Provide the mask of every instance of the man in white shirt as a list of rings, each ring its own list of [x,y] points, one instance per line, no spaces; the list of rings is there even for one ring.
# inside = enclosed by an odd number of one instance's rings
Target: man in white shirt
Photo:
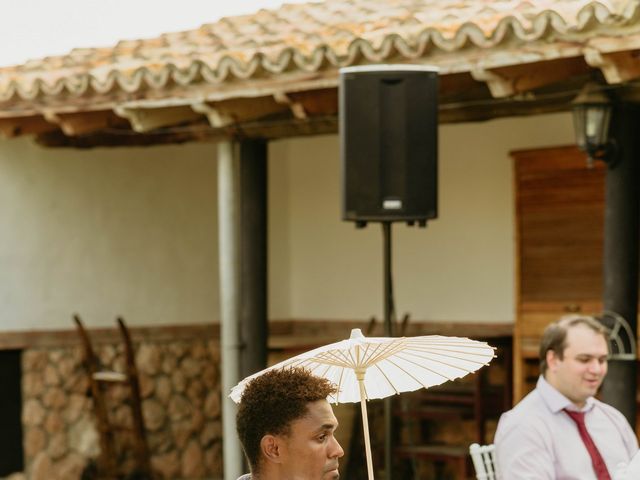
[[[540,375],[536,388],[511,410],[501,416],[494,439],[498,468],[504,480],[534,479],[539,480],[615,480],[620,464],[627,465],[638,451],[637,438],[623,415],[616,409],[594,398],[607,372],[608,346],[606,330],[594,317],[570,316],[548,326],[543,335],[540,347]]]
[[[237,480],[339,480],[338,464],[344,452],[334,435],[338,422],[326,398],[338,390],[328,380],[314,376],[302,368],[282,370],[271,370],[255,378],[247,384],[242,395],[237,415],[237,426],[238,434],[251,469],[251,474],[242,476]]]

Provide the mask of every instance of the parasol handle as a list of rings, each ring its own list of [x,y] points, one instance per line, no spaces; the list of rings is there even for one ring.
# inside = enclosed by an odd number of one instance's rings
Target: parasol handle
[[[361,375],[357,375],[360,391],[361,412],[362,414],[363,429],[365,444],[366,459],[368,475],[368,480],[374,480],[372,461],[372,457],[370,441],[367,410],[366,401],[366,394],[364,386],[364,373]]]

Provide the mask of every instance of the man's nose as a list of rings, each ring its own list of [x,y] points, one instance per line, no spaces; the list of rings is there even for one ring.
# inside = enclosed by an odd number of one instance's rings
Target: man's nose
[[[344,451],[337,439],[333,437],[332,436],[334,444],[333,447],[331,451],[331,455],[332,459],[333,457],[340,458],[344,456]]]
[[[598,359],[594,359],[589,362],[589,369],[591,372],[598,373],[604,372],[606,368],[606,364],[602,362]]]

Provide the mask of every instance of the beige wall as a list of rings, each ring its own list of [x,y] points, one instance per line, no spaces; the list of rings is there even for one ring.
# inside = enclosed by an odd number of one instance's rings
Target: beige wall
[[[398,314],[408,312],[415,320],[437,320],[511,322],[514,316],[514,240],[511,150],[573,143],[571,117],[567,113],[543,116],[507,119],[482,123],[441,126],[439,133],[439,218],[429,223],[425,230],[396,223],[393,228],[394,287]],[[357,231],[352,224],[340,221],[340,179],[339,144],[336,135],[316,139],[312,148],[306,139],[286,141],[286,156],[289,164],[290,254],[291,275],[289,279],[291,300],[290,315],[294,318],[318,318],[365,319],[372,315],[382,317],[382,235],[380,225],[374,224]]]
[[[217,318],[217,268],[215,147],[211,144],[135,149],[45,150],[25,139],[0,142],[0,317],[2,329],[66,328],[71,326],[71,314],[78,311],[89,325],[112,325],[116,315],[121,314],[132,324],[210,322]]]
[[[0,141],[0,330],[70,327],[70,314],[79,311],[91,325],[111,325],[116,314],[123,314],[131,325],[214,322],[218,319],[215,147],[211,144],[129,149],[45,150],[25,139]],[[423,230],[399,224],[393,227],[396,304],[399,312],[410,312],[416,320],[513,321],[513,201],[509,150],[572,143],[571,121],[567,113],[461,125],[446,125],[440,128],[439,218]],[[356,319],[382,314],[382,235],[377,224],[360,231],[340,220],[340,165],[337,135],[272,142],[269,151],[269,210],[270,314],[271,318]]]

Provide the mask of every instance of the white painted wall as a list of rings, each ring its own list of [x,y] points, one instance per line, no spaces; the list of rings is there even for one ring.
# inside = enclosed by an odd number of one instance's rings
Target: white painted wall
[[[423,229],[398,224],[393,227],[394,284],[397,313],[409,312],[414,320],[427,320],[512,322],[514,317],[514,236],[511,150],[573,143],[573,131],[570,117],[567,113],[534,117],[505,119],[492,122],[441,126],[439,133],[439,217]],[[286,141],[286,156],[289,164],[290,200],[290,254],[291,276],[289,280],[291,300],[290,314],[292,318],[345,319],[367,319],[373,314],[379,319],[383,316],[382,234],[380,225],[369,225],[365,230],[356,230],[351,223],[340,222],[340,177],[339,144],[336,135],[316,139],[312,145],[305,138]]]
[[[44,150],[25,139],[0,142],[0,329],[71,328],[71,313],[78,312],[89,325],[114,325],[115,316],[122,313],[130,325],[209,322],[217,319],[217,264],[215,147],[211,144],[154,148],[78,150]]]
[[[122,313],[131,325],[170,324],[216,322],[218,315],[215,147],[209,144],[146,148],[78,150],[45,150],[25,139],[0,141],[0,330],[71,328],[70,314],[78,311],[91,326],[112,325],[115,316]],[[430,223],[426,230],[394,225],[395,292],[398,312],[408,311],[416,320],[513,321],[513,201],[509,150],[572,143],[571,121],[567,113],[460,125],[447,125],[440,128],[440,218]],[[269,151],[269,206],[270,317],[281,319],[362,319],[382,314],[382,235],[377,224],[360,231],[340,220],[340,166],[337,135],[272,142]]]

